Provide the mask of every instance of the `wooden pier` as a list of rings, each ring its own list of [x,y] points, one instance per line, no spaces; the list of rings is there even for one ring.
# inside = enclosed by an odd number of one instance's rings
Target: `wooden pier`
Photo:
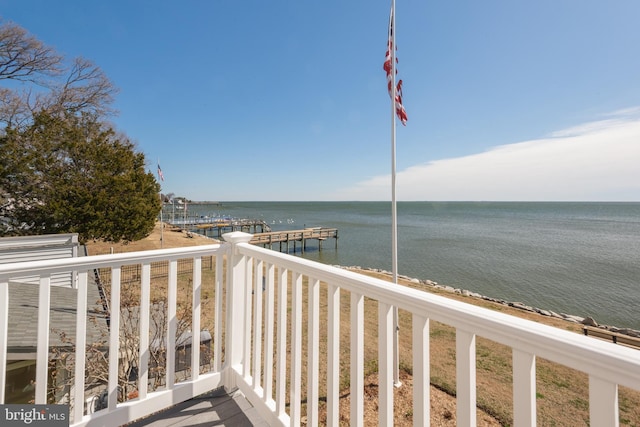
[[[321,252],[323,242],[328,239],[335,239],[335,249],[337,249],[338,230],[335,228],[311,227],[300,230],[278,231],[272,231],[269,225],[263,220],[192,216],[166,221],[171,225],[187,231],[201,234],[207,237],[222,239],[223,233],[238,231],[254,234],[250,243],[273,249],[277,243],[280,252],[288,252],[292,243],[295,253],[299,242],[301,251],[305,252],[309,240],[316,241]]]
[[[318,244],[318,250],[322,250],[322,242],[333,237],[335,241],[335,248],[337,248],[338,234],[338,229],[334,228],[328,228],[316,227],[314,228],[308,228],[301,230],[286,231],[259,233],[255,233],[250,243],[273,249],[273,244],[278,244],[280,253],[284,250],[288,253],[290,244],[293,243],[293,250],[295,253],[297,243],[300,243],[301,253],[305,252],[308,240],[317,240]]]
[[[271,232],[270,226],[264,220],[242,219],[223,219],[225,220],[206,218],[192,218],[185,220],[167,221],[172,225],[177,226],[188,231],[197,232],[208,237],[221,238],[224,233],[236,231],[241,231],[254,234],[259,233]]]

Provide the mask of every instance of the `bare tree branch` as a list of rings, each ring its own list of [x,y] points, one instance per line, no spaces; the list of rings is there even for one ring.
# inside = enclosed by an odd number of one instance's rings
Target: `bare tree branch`
[[[65,67],[63,57],[57,54],[54,49],[46,46],[22,28],[12,23],[4,23],[0,22],[0,80],[16,81],[22,84],[0,88],[0,123],[4,123],[6,127],[21,127],[31,123],[36,113],[44,111],[59,117],[69,113],[75,115],[86,112],[99,116],[115,115],[115,110],[111,107],[117,90],[101,69],[90,61],[80,57],[73,60],[69,66]]]
[[[57,54],[53,48],[46,46],[19,26],[12,23],[0,24],[0,79],[9,79],[32,82],[38,84],[45,84],[42,78],[59,75],[62,57]]]
[[[76,58],[64,83],[54,88],[51,94],[49,108],[73,113],[77,113],[81,111],[90,111],[99,115],[106,115],[114,112],[109,106],[113,101],[113,97],[117,90],[99,67],[95,66],[91,61],[83,58]]]

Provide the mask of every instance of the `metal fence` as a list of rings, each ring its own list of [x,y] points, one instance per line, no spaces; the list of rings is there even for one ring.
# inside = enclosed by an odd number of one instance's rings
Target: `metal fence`
[[[142,268],[141,264],[122,265],[121,274],[122,282],[132,282],[140,280]],[[151,262],[151,280],[169,277],[169,261]],[[178,274],[187,274],[193,272],[193,259],[181,259],[177,261]],[[102,268],[98,270],[100,284],[107,285],[111,283],[111,268]],[[207,257],[202,257],[202,270],[213,270],[214,266],[213,256]]]

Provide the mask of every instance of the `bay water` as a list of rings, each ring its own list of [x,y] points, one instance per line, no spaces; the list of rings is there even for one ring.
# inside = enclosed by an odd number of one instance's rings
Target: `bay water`
[[[591,316],[600,324],[640,329],[640,203],[488,202],[398,202],[397,207],[398,233],[398,274],[425,279],[499,299],[521,303],[542,309],[585,317]],[[339,240],[335,249],[333,240],[326,240],[321,251],[312,242],[303,255],[299,246],[295,255],[333,265],[369,267],[392,271],[392,245],[391,202],[223,202],[215,204],[193,204],[188,206],[189,215],[258,219],[263,220],[275,231],[320,227],[338,228]]]

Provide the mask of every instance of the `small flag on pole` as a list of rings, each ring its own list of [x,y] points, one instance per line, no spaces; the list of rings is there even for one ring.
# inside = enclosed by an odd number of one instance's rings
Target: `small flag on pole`
[[[164,182],[164,176],[159,163],[158,163],[157,167],[157,171],[158,175],[162,182],[163,180]]]
[[[391,98],[393,96],[392,89],[394,80],[393,71],[394,68],[392,62],[392,49],[394,49],[393,42],[394,38],[393,35],[393,7],[390,13],[388,41],[387,48],[383,69],[386,71],[388,91]],[[405,127],[408,117],[402,103],[402,87],[403,81],[399,80],[396,86],[395,107],[396,115],[401,122]],[[398,62],[397,57],[395,62]]]

